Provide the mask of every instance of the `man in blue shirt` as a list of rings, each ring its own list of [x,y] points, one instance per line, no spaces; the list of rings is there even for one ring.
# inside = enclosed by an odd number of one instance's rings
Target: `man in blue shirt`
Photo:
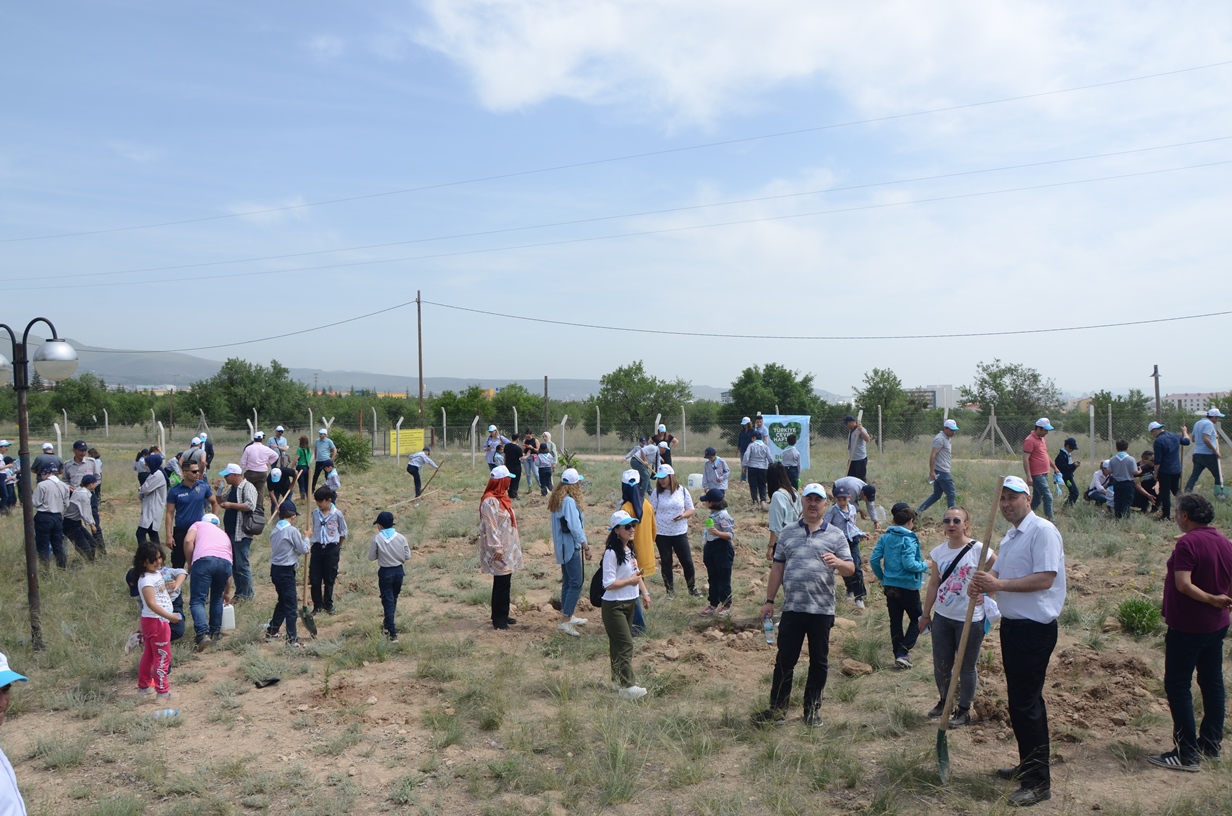
[[[174,569],[183,569],[185,564],[184,538],[192,524],[203,520],[208,502],[214,512],[218,511],[218,502],[202,473],[202,462],[190,462],[184,466],[181,484],[171,487],[167,494],[164,528],[173,530],[173,541],[171,549],[171,564]]]
[[[323,428],[318,430],[318,439],[315,444],[315,466],[312,481],[312,489],[315,493],[318,478],[325,467],[325,462],[333,459],[337,449],[335,443],[329,438],[327,429]]]
[[[1161,508],[1159,519],[1170,520],[1172,497],[1178,494],[1182,469],[1181,446],[1188,446],[1191,441],[1186,426],[1182,425],[1181,435],[1166,430],[1161,422],[1151,422],[1147,428],[1155,439],[1154,446],[1155,473]]]
[[[1223,491],[1218,433],[1214,420],[1226,416],[1217,408],[1210,408],[1205,417],[1196,423],[1194,433],[1193,470],[1185,488],[1186,492],[1192,492],[1203,470],[1210,470],[1215,481],[1216,495],[1221,495]]]

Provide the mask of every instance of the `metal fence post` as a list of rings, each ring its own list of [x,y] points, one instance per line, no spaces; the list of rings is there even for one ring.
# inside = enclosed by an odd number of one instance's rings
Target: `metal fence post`
[[[682,442],[681,453],[687,453],[687,426],[685,408],[682,403],[681,410],[681,420]]]
[[[480,418],[477,414],[473,420],[470,427],[471,451],[471,466],[474,467],[475,463],[476,447],[477,443],[476,436],[476,427]]]
[[[1110,456],[1114,455],[1115,451],[1115,443],[1113,437],[1113,418],[1112,405],[1109,403],[1108,410],[1108,437],[1110,448]]]
[[[879,454],[883,454],[884,452],[883,444],[882,405],[877,405],[878,424],[877,445]]]
[[[105,433],[105,437],[109,437],[109,420],[108,413],[106,408],[103,409],[104,417]]]
[[[511,406],[513,411],[514,423],[514,430],[515,434],[519,434],[519,425],[518,414],[516,406]]]
[[[400,436],[401,428],[405,417],[400,416],[395,429],[394,454],[396,459],[400,459]]]
[[[1088,404],[1089,414],[1089,429],[1091,460],[1097,461],[1096,451],[1095,418],[1095,407],[1092,401]]]
[[[560,447],[563,451],[565,448],[565,424],[568,420],[568,416],[569,415],[565,414],[561,421],[560,426],[560,432],[561,442]]]
[[[442,407],[441,411],[442,415],[442,452],[447,451],[447,418],[446,409]]]
[[[595,407],[596,415],[596,430],[597,452],[601,452],[601,417],[600,408],[597,404]]]

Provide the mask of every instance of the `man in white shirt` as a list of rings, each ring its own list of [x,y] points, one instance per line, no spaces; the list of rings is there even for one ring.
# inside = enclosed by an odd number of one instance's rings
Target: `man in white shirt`
[[[1193,470],[1185,488],[1185,492],[1192,492],[1203,470],[1209,470],[1214,478],[1216,496],[1222,495],[1223,489],[1221,466],[1221,457],[1217,427],[1214,420],[1226,416],[1217,408],[1210,408],[1205,416],[1195,424],[1193,433],[1194,445],[1192,456]]]
[[[1020,764],[995,772],[999,778],[1019,781],[1021,786],[1007,798],[1012,806],[1029,806],[1050,799],[1050,750],[1047,714],[1043,694],[1048,663],[1057,641],[1057,620],[1066,599],[1065,558],[1062,537],[1054,525],[1031,511],[1031,489],[1021,477],[1007,476],[1004,481],[999,503],[1002,516],[1013,526],[1002,541],[996,563],[990,571],[978,573],[969,582],[968,595],[977,598],[984,593],[996,593],[1001,613],[1001,648],[1011,723],[1018,743]]]
[[[4,752],[0,748],[0,816],[25,816],[27,812],[24,801],[18,788],[13,768]],[[6,655],[0,652],[0,727],[4,723],[11,701],[12,686],[16,682],[27,682],[27,678],[11,670]]]

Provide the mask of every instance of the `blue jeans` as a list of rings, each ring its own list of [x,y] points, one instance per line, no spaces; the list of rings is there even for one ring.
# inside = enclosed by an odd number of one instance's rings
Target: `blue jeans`
[[[1050,476],[1047,472],[1043,474],[1033,475],[1031,479],[1032,485],[1032,496],[1031,507],[1032,511],[1037,510],[1042,500],[1046,516],[1049,520],[1053,520],[1053,496],[1050,481]]]
[[[956,493],[952,476],[949,472],[941,471],[936,471],[936,478],[933,484],[933,494],[922,503],[917,509],[917,514],[921,514],[935,503],[944,494],[947,501],[947,508],[956,505]]]
[[[233,543],[233,574],[235,585],[235,596],[240,599],[251,601],[254,597],[254,588],[249,560],[252,538],[244,538],[239,541]]]
[[[193,620],[195,635],[198,641],[208,635],[215,636],[221,633],[223,606],[223,594],[232,575],[232,563],[213,555],[196,559],[192,564],[190,574],[190,610]],[[208,617],[206,611],[205,602],[207,593],[210,597]]]
[[[1174,742],[1183,760],[1198,761],[1200,753],[1212,758],[1218,757],[1221,749],[1225,711],[1225,690],[1222,672],[1223,646],[1228,626],[1214,632],[1204,633],[1188,633],[1169,628],[1165,638],[1164,686],[1173,721]],[[1195,669],[1205,712],[1200,727],[1196,732],[1191,687],[1191,682]]]
[[[1222,486],[1220,458],[1213,454],[1202,454],[1194,453],[1192,457],[1193,463],[1193,471],[1186,485],[1185,492],[1192,492],[1200,476],[1204,470],[1210,470],[1216,486]]]
[[[391,638],[397,635],[395,619],[397,600],[402,588],[403,580],[405,575],[403,565],[391,567],[378,567],[378,583],[383,611],[383,629]]]
[[[847,591],[853,594],[856,599],[863,599],[867,593],[863,573],[860,546],[861,538],[848,541],[850,553],[855,566],[854,575],[842,578]]]
[[[561,609],[562,615],[572,617],[581,594],[583,583],[583,554],[580,548],[575,551],[573,558],[561,566]]]
[[[637,636],[645,634],[647,630],[643,607],[640,601],[635,605],[631,630],[633,635]]]

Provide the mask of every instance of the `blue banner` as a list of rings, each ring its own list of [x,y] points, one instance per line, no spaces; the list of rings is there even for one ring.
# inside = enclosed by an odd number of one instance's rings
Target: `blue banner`
[[[795,434],[797,440],[794,446],[801,454],[801,473],[806,472],[810,467],[809,440],[809,428],[811,417],[807,415],[773,415],[763,414],[763,422],[769,433],[767,443],[776,462],[781,460],[783,448],[788,447],[787,438],[788,434]]]

